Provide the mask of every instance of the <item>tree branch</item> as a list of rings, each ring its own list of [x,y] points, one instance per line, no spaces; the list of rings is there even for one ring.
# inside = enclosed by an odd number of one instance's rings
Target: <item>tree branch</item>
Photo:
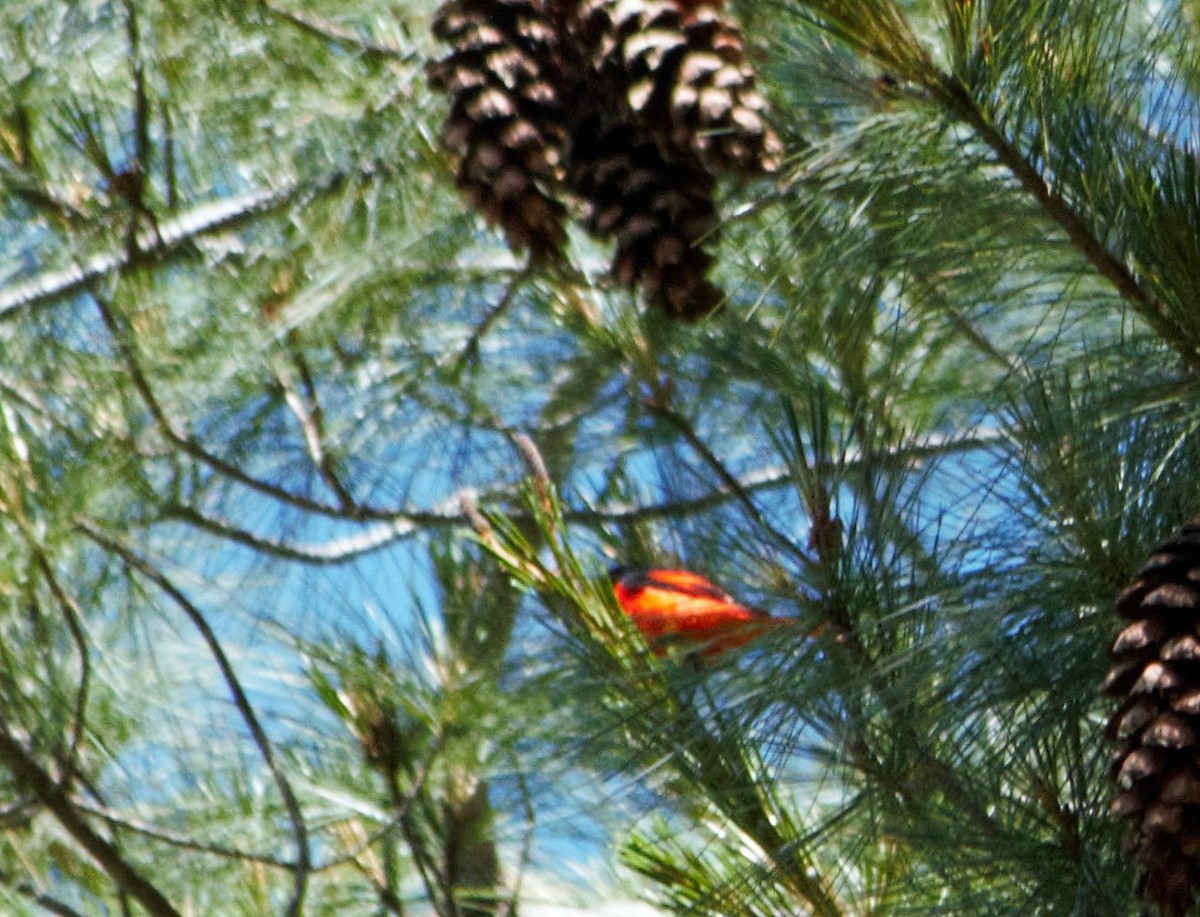
[[[467,364],[475,361],[478,357],[481,342],[491,327],[507,310],[515,299],[515,295],[532,274],[532,262],[515,275],[506,286],[503,294],[495,306],[491,308],[472,332],[462,349],[454,361],[454,373],[459,373]]]
[[[82,614],[77,602],[61,586],[41,546],[30,543],[37,563],[64,617],[80,658],[80,674],[73,714],[74,720],[68,756],[68,771],[63,776],[64,783],[70,783],[72,769],[74,769],[83,732],[90,685],[91,664],[89,650],[82,624]]]
[[[177,520],[275,558],[296,561],[316,566],[334,566],[353,561],[405,538],[414,536],[428,529],[452,527],[464,524],[460,514],[431,512],[398,515],[390,521],[373,524],[356,534],[316,544],[290,542],[253,533],[225,520],[203,513],[188,505],[170,504],[164,511],[166,520]]]
[[[392,62],[410,63],[418,59],[418,53],[415,49],[406,51],[397,47],[376,42],[353,33],[327,20],[315,16],[281,8],[269,0],[261,0],[261,5],[272,17],[291,24],[311,35],[363,53],[366,57]]]
[[[37,797],[54,815],[67,832],[83,847],[118,886],[134,898],[154,917],[182,917],[159,890],[128,863],[114,845],[94,831],[82,816],[63,788],[37,762],[14,736],[7,721],[0,714],[0,760],[9,768],[15,779]]]
[[[12,875],[0,870],[0,882],[9,886],[19,894],[31,900],[47,911],[60,917],[84,917],[80,913],[62,902],[50,896],[39,891],[32,883],[17,880]]]
[[[65,784],[69,784],[83,733],[86,709],[90,692],[91,660],[80,608],[73,598],[63,589],[56,576],[36,531],[37,527],[27,516],[25,508],[25,496],[18,489],[18,483],[14,475],[0,483],[0,488],[9,491],[5,496],[9,516],[21,534],[37,568],[41,573],[61,611],[80,659],[80,676],[73,708],[73,722],[68,754],[68,765],[62,779]],[[17,461],[25,490],[30,493],[38,491],[38,482],[28,458],[29,450],[10,412],[4,410],[4,422],[16,445]]]
[[[180,849],[208,854],[230,860],[261,864],[292,871],[297,868],[296,862],[264,854],[260,854],[221,845],[202,842],[131,817],[102,805],[78,802],[77,808],[86,813],[103,820],[113,827],[126,830]]]
[[[300,183],[292,181],[274,188],[249,192],[232,198],[198,206],[188,213],[160,225],[160,234],[142,233],[138,235],[136,252],[132,254],[124,248],[85,258],[70,268],[42,273],[31,280],[0,288],[0,320],[19,310],[37,307],[81,293],[97,280],[113,274],[122,274],[153,261],[158,261],[185,250],[188,244],[207,234],[231,230],[247,221],[291,202],[302,189]]]
[[[164,520],[182,522],[272,557],[318,566],[333,566],[348,563],[402,540],[428,532],[471,525],[462,512],[462,496],[468,496],[472,503],[502,501],[511,495],[507,487],[479,494],[466,490],[457,492],[428,510],[398,511],[353,535],[315,544],[287,541],[255,533],[230,522],[181,503],[169,503],[163,508]],[[645,505],[615,502],[598,507],[563,508],[564,522],[580,525],[599,525],[624,522],[682,518],[707,512],[732,502],[745,503],[752,495],[794,485],[795,478],[791,468],[770,466],[735,479],[726,469],[733,486],[726,483],[701,496]],[[996,430],[981,427],[966,436],[953,437],[937,434],[879,457],[879,463],[910,463],[999,445],[1006,441]],[[534,523],[533,513],[516,507],[504,512],[516,524]],[[856,452],[847,452],[841,467],[851,467],[860,460]],[[362,521],[352,516],[346,521]]]
[[[307,451],[323,482],[337,498],[339,507],[344,511],[358,505],[352,494],[339,477],[324,443],[323,411],[317,396],[316,385],[302,353],[292,347],[290,355],[304,388],[303,396],[296,389],[289,374],[282,366],[274,373],[284,395],[284,399],[300,427]]]
[[[805,567],[813,567],[813,559],[790,539],[771,525],[739,481],[725,466],[699,435],[689,420],[669,406],[665,399],[665,393],[660,393],[647,403],[651,411],[675,427],[689,445],[713,471],[719,477],[726,492],[737,500],[745,509],[755,524],[768,534],[775,543]]]
[[[358,520],[386,518],[388,514],[354,504],[349,507],[341,508],[308,498],[254,477],[233,464],[209,451],[201,444],[178,430],[158,399],[141,365],[139,357],[111,307],[102,297],[94,295],[93,299],[104,323],[129,371],[130,379],[160,430],[169,441],[187,455],[201,462],[222,475],[234,481],[273,499],[313,514]]]
[[[954,115],[969,125],[1029,194],[1037,201],[1043,212],[1062,228],[1071,243],[1103,278],[1151,325],[1164,341],[1172,346],[1193,372],[1200,372],[1200,350],[1191,342],[1185,347],[1188,336],[1161,301],[1142,285],[1123,259],[1106,247],[1062,193],[1054,189],[1031,162],[1000,131],[987,117],[957,78],[945,74],[934,90]]]
[[[288,814],[297,848],[293,893],[286,912],[291,917],[301,914],[311,860],[307,829],[299,804],[288,779],[219,640],[201,611],[159,570],[147,561],[85,520],[75,523],[78,530],[98,545],[121,558],[124,563],[151,581],[179,607],[201,635],[220,670],[237,708],[264,760],[273,775]]]

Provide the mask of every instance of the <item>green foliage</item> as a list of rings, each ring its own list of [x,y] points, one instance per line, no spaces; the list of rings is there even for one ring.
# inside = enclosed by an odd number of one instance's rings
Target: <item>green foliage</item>
[[[1113,597],[1165,535],[1198,510],[1199,219],[1197,4],[986,0],[734,3],[788,157],[780,176],[724,186],[716,279],[730,296],[723,312],[696,326],[673,326],[605,278],[608,255],[580,236],[556,268],[526,267],[458,199],[437,132],[446,107],[424,79],[434,3],[16,2],[0,4],[0,898],[12,913],[480,914],[556,901],[639,896],[674,914],[1129,914],[1136,908],[1119,826],[1109,818],[1102,681]],[[799,621],[700,671],[684,654],[655,658],[614,602],[603,570],[615,562],[697,568],[746,602]]]

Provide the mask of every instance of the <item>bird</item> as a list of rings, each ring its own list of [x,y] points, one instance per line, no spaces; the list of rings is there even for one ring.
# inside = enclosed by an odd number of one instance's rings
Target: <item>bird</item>
[[[743,605],[702,575],[688,570],[671,568],[635,569],[623,566],[616,566],[608,570],[617,602],[644,637],[655,655],[662,657],[673,647],[704,657],[714,657],[747,644],[771,630],[796,625],[795,619],[774,616],[764,611]]]

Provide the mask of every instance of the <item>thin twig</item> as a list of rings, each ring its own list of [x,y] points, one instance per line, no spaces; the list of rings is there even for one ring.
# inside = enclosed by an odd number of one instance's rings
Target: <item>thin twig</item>
[[[505,501],[511,494],[509,487],[477,495],[467,490],[457,492],[431,509],[395,512],[356,534],[311,545],[258,534],[185,504],[169,503],[163,509],[163,520],[182,522],[269,556],[316,566],[334,566],[351,562],[401,541],[427,532],[461,527],[465,522],[485,539],[492,527],[477,509],[480,502]],[[794,485],[793,471],[785,468],[768,467],[735,479],[735,489],[724,484],[701,496],[644,505],[616,502],[597,507],[563,508],[562,519],[568,524],[591,525],[681,518],[714,510],[731,502],[743,502],[754,495]],[[938,436],[917,444],[895,450],[880,457],[880,462],[913,462],[1002,445],[1006,440],[995,431],[980,429],[972,435],[954,439]],[[516,506],[504,512],[518,526],[535,521],[533,513]],[[852,454],[840,467],[852,467],[857,460]],[[464,496],[473,510],[469,513]]]
[[[64,917],[83,917],[83,915],[66,904],[38,890],[32,883],[17,880],[11,875],[4,871],[0,871],[0,883],[7,885],[20,895],[31,900],[49,912]]]
[[[139,248],[139,217],[145,216],[153,233],[154,245],[161,246],[162,240],[156,215],[146,202],[145,190],[149,183],[152,151],[150,140],[150,109],[145,80],[145,70],[140,48],[140,38],[135,0],[125,0],[126,24],[131,72],[134,88],[134,154],[131,162],[126,163],[125,169],[130,181],[126,200],[130,208],[130,221],[126,242],[129,259],[136,260]]]
[[[131,380],[154,420],[166,438],[186,454],[225,476],[257,492],[310,513],[339,518],[362,519],[377,518],[377,514],[355,504],[347,508],[341,508],[323,503],[268,483],[245,472],[234,464],[216,456],[190,437],[179,431],[156,396],[134,348],[111,307],[102,297],[93,294],[93,300],[125,363]]]
[[[175,848],[208,854],[229,860],[266,865],[291,871],[296,869],[296,861],[286,860],[266,854],[260,854],[221,845],[203,842],[165,829],[118,812],[106,806],[81,802],[76,805],[80,810],[103,820],[112,826],[159,841]]]
[[[525,775],[517,762],[514,762],[514,773],[519,791],[526,822],[526,828],[519,855],[511,892],[507,901],[503,902],[496,917],[508,917],[516,911],[523,879],[531,859],[536,823],[536,812],[533,802],[533,795],[530,789]]]
[[[491,327],[507,310],[515,299],[515,295],[532,273],[532,266],[528,264],[517,273],[507,285],[503,294],[498,302],[485,316],[473,332],[454,362],[454,373],[460,372],[467,363],[476,359],[483,338]]]
[[[80,674],[73,714],[74,719],[68,757],[68,766],[63,775],[63,784],[69,784],[77,760],[79,747],[83,733],[90,688],[91,666],[90,654],[82,622],[82,613],[76,601],[61,586],[41,546],[31,544],[31,548],[40,569],[64,617],[80,658]]]
[[[403,903],[394,890],[388,887],[386,883],[381,883],[372,873],[366,864],[356,860],[353,864],[375,893],[383,910],[402,917],[404,913]]]
[[[419,534],[425,529],[451,527],[462,524],[458,514],[417,513],[409,517],[400,517],[393,521],[374,524],[355,534],[316,544],[302,544],[255,534],[228,521],[201,512],[192,507],[180,504],[172,504],[164,508],[164,520],[182,522],[276,558],[296,561],[315,566],[331,566],[347,563],[393,544],[399,540]]]
[[[64,783],[69,785],[83,734],[91,680],[91,660],[87,641],[82,622],[82,613],[74,599],[61,587],[33,525],[26,515],[23,495],[17,491],[17,482],[9,477],[3,484],[12,491],[7,496],[10,517],[15,523],[62,613],[80,659],[80,677],[73,709],[73,721],[68,757],[68,765],[62,777]],[[33,469],[28,460],[28,449],[11,417],[6,410],[4,415],[10,434],[19,446],[16,450],[25,487],[31,492],[37,491],[37,481]]]
[[[413,804],[423,790],[427,779],[431,772],[434,760],[442,748],[443,736],[435,735],[432,749],[426,758],[414,769],[410,772],[410,784],[402,804],[393,811],[388,819],[357,848],[314,867],[314,872],[326,871],[354,860],[373,844],[380,840],[389,832],[399,825],[408,814]],[[396,798],[393,792],[389,799]]]
[[[278,370],[275,375],[284,393],[285,401],[299,424],[310,459],[324,483],[336,497],[340,508],[344,511],[357,506],[357,502],[340,478],[324,445],[324,433],[323,412],[318,398],[315,384],[302,353],[293,349],[290,353],[293,364],[299,372],[304,389],[303,398],[291,384],[287,374],[282,370]]]
[[[710,797],[725,817],[762,851],[794,893],[808,904],[812,914],[822,917],[843,917],[843,909],[834,895],[832,886],[806,848],[788,842],[785,816],[771,801],[771,797],[755,792],[736,792],[737,788],[753,788],[759,784],[741,753],[733,751],[723,732],[717,708],[710,697],[711,711],[702,715],[690,698],[680,696],[678,706],[665,727],[676,747],[673,756],[685,775],[702,786],[719,793]]]
[[[776,544],[806,568],[813,567],[813,559],[802,549],[770,523],[738,480],[702,439],[688,419],[673,409],[660,398],[654,398],[648,405],[651,411],[675,427],[687,442],[720,479],[726,491],[740,502],[757,526],[767,533]]]
[[[434,761],[443,746],[444,736],[436,733],[431,749],[415,768],[406,768],[409,778],[407,790],[402,794],[395,770],[384,773],[392,812],[386,821],[353,849],[314,868],[315,873],[349,863],[356,865],[371,884],[385,909],[402,916],[405,910],[393,884],[389,879],[390,834],[398,827],[413,853],[413,859],[432,898],[432,884],[425,871],[425,863],[421,855],[424,851],[423,845],[414,847],[415,831],[410,831],[409,817],[413,805],[420,798]],[[378,841],[384,841],[384,867],[385,879],[383,884],[376,882],[370,873],[360,862],[361,856]]]
[[[331,41],[361,52],[366,56],[382,60],[407,63],[417,59],[418,53],[415,49],[406,50],[393,46],[379,43],[355,34],[327,20],[315,16],[281,8],[269,0],[260,0],[262,7],[272,16],[295,26],[301,30],[324,40]]]
[[[301,913],[311,861],[307,827],[297,799],[285,772],[219,640],[201,611],[159,570],[142,557],[97,528],[87,520],[77,520],[76,528],[98,545],[115,554],[127,565],[149,579],[177,605],[201,635],[219,668],[236,706],[264,760],[273,776],[287,810],[297,848],[297,859],[293,873],[293,894],[285,912],[292,917]]]
[[[398,820],[398,827],[410,851],[414,864],[417,868],[427,893],[432,901],[436,901],[436,892],[441,891],[445,894],[447,907],[443,914],[454,914],[454,904],[452,895],[445,888],[446,884],[437,865],[428,852],[416,826],[411,819],[410,803],[400,804],[402,797],[396,775],[393,771],[388,775],[388,786],[391,800],[401,811],[401,816]],[[410,800],[416,800],[416,794],[410,794]]]

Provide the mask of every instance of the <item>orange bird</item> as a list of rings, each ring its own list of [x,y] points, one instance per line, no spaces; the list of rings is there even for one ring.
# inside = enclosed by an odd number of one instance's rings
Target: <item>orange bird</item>
[[[743,646],[770,630],[797,624],[793,619],[775,617],[763,611],[742,605],[710,581],[693,572],[677,569],[636,570],[619,566],[609,571],[617,601],[646,639],[656,656],[664,656],[671,644],[697,650],[701,656],[716,656],[728,650]]]

